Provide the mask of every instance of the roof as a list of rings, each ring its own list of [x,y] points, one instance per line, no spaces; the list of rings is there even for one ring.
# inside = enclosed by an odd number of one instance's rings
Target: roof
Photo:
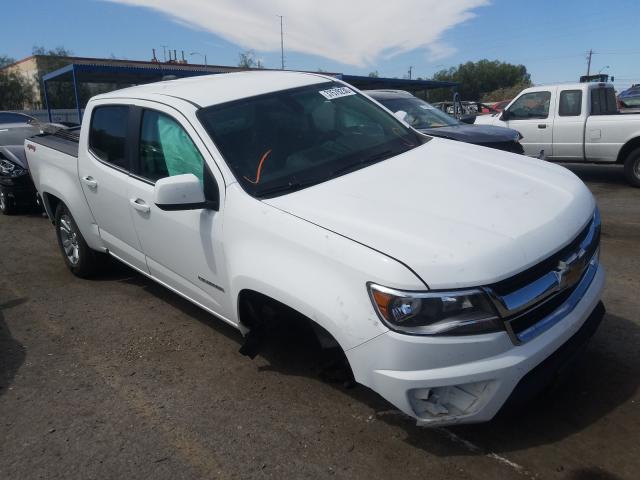
[[[598,88],[604,85],[605,86],[613,88],[613,84],[605,82],[585,82],[581,83],[573,82],[566,83],[550,84],[546,84],[536,85],[522,90],[543,90],[551,88],[574,89],[578,90],[584,88],[585,86],[588,88]]]
[[[334,78],[318,74],[284,71],[251,71],[200,76],[147,84],[123,89],[97,96],[96,99],[133,97],[131,96],[152,98],[158,95],[180,98],[201,107],[223,103],[239,99],[287,89],[301,87],[335,80]]]

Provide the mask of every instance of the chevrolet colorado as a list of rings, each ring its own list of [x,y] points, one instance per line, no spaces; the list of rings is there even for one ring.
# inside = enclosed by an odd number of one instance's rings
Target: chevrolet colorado
[[[603,317],[604,270],[599,263],[600,220],[593,196],[582,182],[568,170],[546,162],[417,133],[383,107],[341,81],[323,75],[288,72],[244,72],[170,81],[131,88],[93,97],[87,105],[78,141],[52,133],[26,140],[25,147],[34,182],[55,228],[64,261],[76,276],[91,275],[100,252],[109,254],[239,329],[248,338],[262,330],[271,313],[285,307],[343,350],[356,381],[374,390],[424,426],[488,421],[506,404],[537,387],[591,337]]]

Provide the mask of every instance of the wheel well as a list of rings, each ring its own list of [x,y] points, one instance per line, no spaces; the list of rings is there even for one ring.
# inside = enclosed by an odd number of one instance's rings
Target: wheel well
[[[636,137],[625,144],[620,151],[617,158],[616,163],[624,163],[630,153],[637,148],[640,148],[640,137]]]
[[[43,193],[43,201],[45,209],[47,212],[51,221],[51,222],[55,224],[55,213],[58,206],[62,201],[57,197],[49,193]]]
[[[278,321],[310,328],[323,348],[329,348],[340,347],[340,345],[330,332],[313,320],[305,315],[285,304],[268,296],[253,290],[245,289],[240,292],[238,296],[238,314],[241,324],[250,330],[256,328],[260,324],[278,319]]]
[[[287,365],[286,369],[295,368],[304,368],[304,364],[320,366],[320,377],[332,383],[340,382],[347,386],[353,385],[353,373],[343,349],[332,334],[309,317],[281,302],[254,290],[242,290],[238,296],[238,313],[241,324],[249,330],[245,338],[245,343],[239,352],[253,358],[260,352],[274,364]]]

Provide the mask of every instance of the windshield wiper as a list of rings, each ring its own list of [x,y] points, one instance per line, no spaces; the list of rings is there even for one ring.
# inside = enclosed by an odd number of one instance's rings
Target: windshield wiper
[[[387,150],[363,159],[355,163],[344,166],[337,169],[333,170],[329,176],[329,178],[333,178],[337,176],[345,174],[363,168],[364,166],[372,164],[378,162],[396,155],[394,151],[390,150]]]
[[[304,182],[296,181],[270,187],[265,188],[261,190],[257,190],[255,193],[255,196],[260,197],[270,196],[275,194],[284,193],[288,193],[296,191],[316,184],[321,182],[322,180],[312,180]]]

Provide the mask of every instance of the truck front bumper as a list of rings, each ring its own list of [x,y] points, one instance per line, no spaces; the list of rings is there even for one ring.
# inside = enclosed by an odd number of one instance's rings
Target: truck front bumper
[[[430,337],[406,335],[390,331],[346,352],[356,380],[377,392],[405,413],[417,419],[419,424],[431,426],[489,421],[507,402],[511,405],[519,403],[523,397],[532,396],[546,386],[557,370],[573,357],[595,332],[604,314],[604,308],[600,302],[605,276],[603,267],[599,265],[597,271],[581,300],[562,320],[527,343],[516,346],[505,332],[471,336]]]

